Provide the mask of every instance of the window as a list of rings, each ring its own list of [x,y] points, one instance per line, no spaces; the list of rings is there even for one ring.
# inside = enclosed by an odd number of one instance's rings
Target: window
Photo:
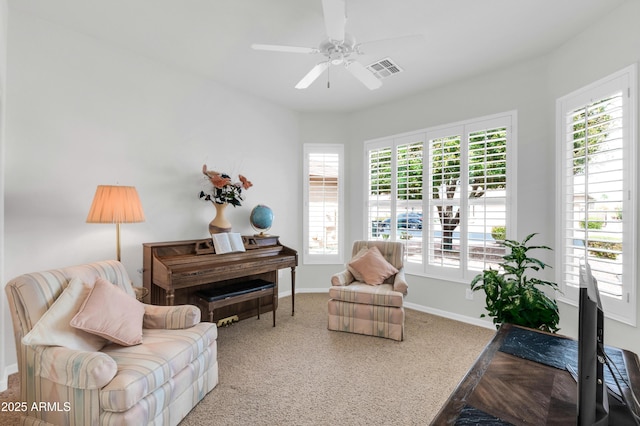
[[[559,147],[558,162],[559,214],[557,252],[558,275],[557,280],[563,292],[560,297],[571,303],[577,303],[578,291],[578,267],[581,260],[588,261],[598,284],[605,315],[635,325],[635,301],[636,239],[635,224],[637,213],[635,201],[635,129],[636,67],[632,66],[558,100],[557,105],[558,141]]]
[[[423,180],[423,142],[419,135],[403,138],[398,138],[393,147],[384,144],[379,148],[372,147],[368,154],[370,195],[367,223],[369,227],[368,234],[371,238],[398,240],[406,241],[405,248],[408,262],[421,263],[422,257],[421,238],[423,214],[422,188]]]
[[[511,112],[399,136],[365,143],[368,166],[367,231],[370,239],[386,239],[404,242],[407,256],[407,271],[459,280],[467,280],[489,265],[498,265],[503,249],[495,241],[505,238],[507,230],[513,223],[511,219],[515,214],[515,202],[508,202],[513,181],[510,171],[513,148],[515,112]]]
[[[343,172],[343,145],[304,144],[304,250],[303,254],[305,263],[343,263],[343,184],[342,180]]]

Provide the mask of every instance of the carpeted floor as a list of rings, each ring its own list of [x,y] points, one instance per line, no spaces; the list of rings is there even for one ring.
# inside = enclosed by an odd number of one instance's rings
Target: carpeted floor
[[[406,309],[406,336],[403,342],[327,330],[327,294],[297,294],[296,299],[296,316],[291,316],[291,297],[281,299],[277,313],[277,326],[272,328],[271,313],[263,314],[261,320],[249,319],[219,329],[218,350],[220,382],[191,412],[180,425],[204,425],[425,425],[429,423],[493,335],[494,331]],[[0,393],[0,401],[12,400]]]

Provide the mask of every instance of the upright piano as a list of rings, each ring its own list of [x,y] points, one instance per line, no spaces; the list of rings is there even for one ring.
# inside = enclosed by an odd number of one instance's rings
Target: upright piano
[[[297,252],[281,244],[278,237],[261,238],[254,236],[242,236],[246,251],[220,254],[216,254],[211,239],[148,243],[143,243],[143,285],[148,291],[145,302],[157,305],[195,304],[195,292],[217,289],[223,287],[232,290],[234,285],[241,286],[249,280],[262,280],[274,283],[277,295],[278,270],[291,267],[292,303],[292,316],[295,312],[295,270],[298,263]],[[218,318],[237,316],[239,320],[254,316],[260,312],[277,311],[277,298],[264,297],[263,299],[247,301],[221,308],[221,312],[215,314]]]

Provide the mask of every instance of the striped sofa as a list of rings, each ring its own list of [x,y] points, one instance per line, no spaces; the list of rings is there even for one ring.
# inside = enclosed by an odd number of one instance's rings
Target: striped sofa
[[[177,425],[202,398],[218,384],[217,341],[217,329],[215,324],[200,322],[200,309],[189,305],[167,307],[144,305],[142,344],[124,347],[111,342],[96,352],[74,350],[59,346],[22,345],[22,340],[60,295],[72,278],[78,277],[85,283],[93,283],[99,278],[104,278],[135,298],[131,282],[123,265],[116,261],[103,261],[94,263],[22,275],[10,281],[5,288],[12,317],[21,385],[20,402],[25,403],[22,424],[85,425]]]
[[[404,258],[404,245],[400,242],[376,241],[354,241],[352,252],[352,260],[363,250],[376,246],[386,261],[396,268],[398,272],[386,278],[381,285],[370,285],[356,279],[349,267],[343,271],[332,276],[328,305],[328,330],[341,331],[387,338],[399,341],[404,340],[404,326],[405,314],[403,306],[403,299],[407,292],[408,286],[406,282],[403,264]]]

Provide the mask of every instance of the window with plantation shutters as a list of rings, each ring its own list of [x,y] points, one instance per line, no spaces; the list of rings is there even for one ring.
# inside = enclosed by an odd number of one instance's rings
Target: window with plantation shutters
[[[429,160],[428,164],[430,170],[429,195],[429,216],[434,219],[429,221],[428,232],[428,265],[459,270],[461,266],[459,231],[455,232],[459,224],[466,216],[461,211],[461,193],[462,151],[461,135],[455,133],[451,135],[434,137],[429,142]]]
[[[304,232],[305,246],[303,255],[305,263],[343,263],[342,249],[343,215],[342,177],[343,173],[343,145],[305,144],[304,149],[304,177],[305,181],[304,196]]]
[[[511,186],[507,181],[507,157],[508,153],[507,142],[508,128],[503,126],[471,131],[468,136],[468,179],[467,186],[468,190],[466,198],[468,202],[467,211],[468,222],[466,231],[467,237],[467,248],[468,270],[481,271],[490,267],[497,269],[498,263],[502,261],[502,248],[496,247],[495,240],[505,240],[507,223],[507,191]]]
[[[633,201],[635,193],[634,158],[635,130],[635,67],[631,67],[558,100],[558,115],[560,155],[559,167],[560,211],[558,227],[559,265],[558,281],[561,285],[564,298],[575,303],[577,299],[578,269],[581,259],[588,262],[597,281],[605,312],[608,316],[629,323],[635,323],[635,259],[636,234],[635,229],[636,206]]]
[[[404,243],[406,260],[409,263],[422,264],[422,246],[423,240],[422,236],[423,218],[423,139],[416,136],[398,139],[396,149],[396,179],[395,208],[396,214],[394,218],[396,222],[391,224],[390,229],[395,237]]]
[[[367,152],[368,158],[368,183],[369,193],[367,202],[368,208],[367,219],[368,233],[369,239],[381,239],[404,242],[406,259],[408,263],[422,264],[423,176],[423,149],[424,145],[422,135],[415,135],[381,142],[376,145],[371,145]]]
[[[507,201],[507,196],[513,184],[508,176],[512,165],[506,160],[511,154],[512,115],[507,115],[489,119],[477,120],[428,133],[429,155],[429,206],[430,218],[428,230],[427,262],[432,268],[441,270],[441,274],[466,279],[489,267],[497,268],[504,250],[497,242],[506,238],[509,219],[515,212]]]
[[[515,112],[483,118],[366,143],[365,148],[368,161],[368,237],[374,239],[388,239],[405,242],[407,257],[407,268],[409,272],[461,280],[469,279],[483,269],[498,265],[502,252],[497,240],[504,239],[515,212],[515,202],[507,202],[512,183],[510,157],[512,153]]]
[[[391,141],[383,141],[380,146],[373,146],[367,152],[368,180],[366,188],[368,189],[367,212],[367,218],[366,223],[368,227],[368,235],[370,239],[388,238],[391,219],[392,172],[392,151]]]

